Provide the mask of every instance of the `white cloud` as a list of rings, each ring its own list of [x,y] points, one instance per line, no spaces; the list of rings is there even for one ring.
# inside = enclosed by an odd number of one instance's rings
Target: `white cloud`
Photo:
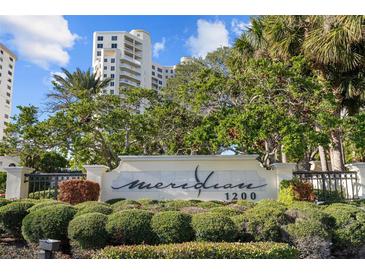
[[[58,75],[62,77],[66,77],[66,76],[63,72],[59,71],[50,71],[48,75],[47,76],[43,78],[43,84],[47,87],[51,89],[53,87],[52,83],[54,75]]]
[[[189,49],[194,57],[205,57],[207,53],[215,50],[220,47],[229,46],[229,33],[225,26],[225,24],[221,21],[210,22],[202,19],[197,20],[197,36],[190,36],[187,41],[187,45]]]
[[[247,28],[251,26],[251,23],[246,23],[242,21],[237,20],[239,19],[233,18],[231,22],[231,30],[236,36],[240,36]]]
[[[163,37],[161,42],[158,42],[154,43],[153,48],[153,56],[155,57],[159,57],[159,55],[165,48],[165,43],[166,41],[165,37]]]
[[[60,66],[64,66],[68,63],[70,58],[67,49],[72,48],[76,39],[78,39],[78,35],[74,34],[69,30],[68,23],[62,16],[0,16],[0,35],[10,35],[9,43],[14,47],[21,58],[37,65],[45,69],[48,69],[50,65],[55,64]]]

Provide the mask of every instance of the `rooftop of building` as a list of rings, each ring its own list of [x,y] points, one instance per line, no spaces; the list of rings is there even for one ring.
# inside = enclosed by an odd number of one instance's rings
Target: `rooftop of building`
[[[5,51],[10,55],[16,60],[17,58],[16,54],[4,45],[5,44],[0,43],[0,48]]]

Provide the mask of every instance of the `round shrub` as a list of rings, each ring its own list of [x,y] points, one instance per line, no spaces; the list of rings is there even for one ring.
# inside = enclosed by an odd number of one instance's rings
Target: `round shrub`
[[[132,209],[136,209],[141,207],[141,204],[138,202],[134,200],[122,200],[113,204],[112,207],[113,211],[115,212],[123,210]]]
[[[310,208],[312,207],[295,208],[291,208],[286,211],[285,214],[291,222],[294,222],[302,220],[312,220],[320,222],[323,225],[328,229],[332,229],[335,225],[336,222],[334,218],[330,215],[324,212],[317,205],[317,207]]]
[[[1,207],[10,203],[11,203],[11,201],[4,198],[0,198],[0,207]]]
[[[126,210],[117,212],[112,214],[108,216],[108,220],[106,225],[106,229],[110,238],[113,243],[118,244],[134,244],[149,243],[153,243],[155,239],[155,235],[152,230],[151,225],[151,220],[153,216],[153,213],[143,210],[134,209],[130,210]]]
[[[28,212],[32,212],[37,210],[40,209],[50,206],[60,204],[64,204],[66,203],[62,203],[55,200],[46,200],[41,202],[40,202],[32,206],[32,207],[28,209]]]
[[[207,208],[207,209],[215,207],[220,207],[225,204],[223,203],[225,202],[217,201],[201,201],[203,202],[199,203],[199,207],[203,208]]]
[[[106,203],[111,205],[115,204],[115,203],[126,199],[124,198],[117,198],[113,199],[110,199],[105,202]]]
[[[294,223],[290,224],[285,227],[285,231],[288,236],[288,241],[297,248],[300,252],[300,257],[305,258],[320,259],[329,258],[331,254],[331,235],[326,227],[320,222],[316,220],[312,219],[304,219],[306,220],[301,220]]]
[[[209,212],[215,213],[219,213],[230,217],[231,216],[235,216],[241,214],[242,212],[236,208],[225,206],[221,207],[215,207],[209,210]]]
[[[107,215],[111,214],[113,211],[110,205],[102,203],[97,203],[95,204],[91,204],[88,206],[82,207],[82,209],[79,209],[76,215],[78,216],[89,213],[96,213],[94,212],[101,213]]]
[[[108,237],[105,227],[108,218],[106,215],[99,213],[90,213],[75,217],[69,224],[68,229],[68,235],[70,239],[74,241],[83,249],[94,249],[103,247],[106,245]]]
[[[67,180],[60,183],[59,188],[59,193],[58,198],[60,201],[67,202],[71,204],[77,204],[86,201],[97,201],[99,197],[100,187],[98,183],[87,180],[73,179],[71,180]]]
[[[265,202],[261,204],[259,202],[258,205],[251,209],[247,210],[244,214],[243,230],[244,234],[238,237],[246,241],[281,241],[281,226],[287,223],[287,219],[285,213],[286,208],[278,203]]]
[[[68,225],[76,213],[76,209],[69,205],[59,204],[55,204],[53,205],[49,205],[46,207],[40,208],[31,212],[23,219],[22,226],[22,234],[25,239],[29,242],[37,243],[41,239],[49,238],[63,241],[67,241],[67,231]]]
[[[332,204],[323,210],[334,218],[336,223],[334,228],[333,235],[333,239],[334,247],[335,251],[339,251],[345,255],[351,255],[357,253],[359,248],[365,244],[365,212],[362,210],[354,206],[346,204]]]
[[[28,209],[34,205],[34,203],[32,202],[27,201],[23,202],[13,202],[4,206],[0,207],[0,225],[8,232],[15,236],[20,236],[21,232],[22,221],[24,217],[28,214]]]
[[[151,224],[153,232],[157,235],[158,241],[161,243],[177,243],[186,242],[192,240],[194,234],[193,230],[191,226],[191,216],[187,214],[175,211],[166,211],[155,214],[152,219]]]
[[[237,235],[237,230],[236,226],[232,220],[227,216],[221,214],[215,213],[200,213],[202,214],[197,214],[192,217],[192,226],[194,230],[197,241],[205,241],[220,242],[224,241],[229,242],[234,241]]]

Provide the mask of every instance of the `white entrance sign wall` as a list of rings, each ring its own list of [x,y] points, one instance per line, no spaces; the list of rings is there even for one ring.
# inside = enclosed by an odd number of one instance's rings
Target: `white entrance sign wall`
[[[99,183],[101,187],[101,201],[117,198],[136,199],[146,198],[159,200],[180,199],[221,200],[245,199],[255,201],[263,199],[278,199],[279,182],[283,179],[291,179],[295,164],[285,164],[275,165],[271,171],[263,168],[257,160],[257,155],[208,155],[194,155],[192,156],[122,156],[120,165],[114,170],[107,172],[106,166],[85,166],[87,173],[87,179],[93,180]]]

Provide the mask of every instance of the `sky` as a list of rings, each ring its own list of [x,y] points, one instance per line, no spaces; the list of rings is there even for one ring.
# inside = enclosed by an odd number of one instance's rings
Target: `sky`
[[[153,46],[153,61],[163,65],[176,65],[182,56],[204,57],[207,53],[221,46],[231,46],[236,38],[249,26],[249,16],[0,16],[0,41],[17,54],[14,79],[12,116],[18,113],[16,106],[21,105],[36,105],[41,111],[45,109],[46,93],[53,88],[50,82],[53,74],[60,72],[61,68],[65,68],[71,72],[77,68],[84,70],[91,68],[92,58],[92,36],[94,31],[129,31],[133,29],[143,29],[150,32]]]

